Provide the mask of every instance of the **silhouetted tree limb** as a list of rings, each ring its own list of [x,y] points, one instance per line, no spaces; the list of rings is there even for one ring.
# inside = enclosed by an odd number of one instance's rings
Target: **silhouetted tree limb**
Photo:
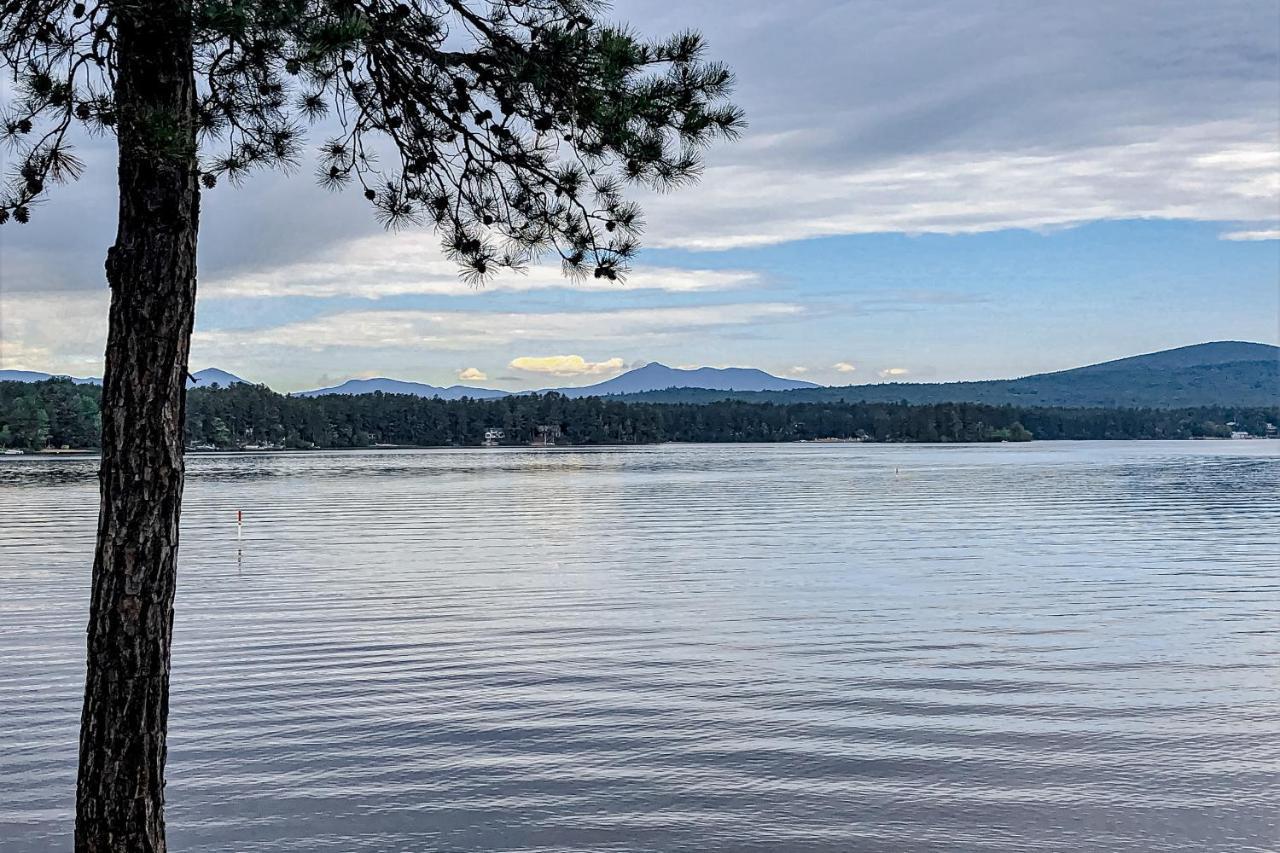
[[[479,281],[503,268],[520,268],[550,251],[560,256],[567,273],[617,278],[637,249],[641,211],[623,195],[627,183],[666,191],[698,177],[703,147],[718,138],[733,138],[744,124],[741,111],[727,101],[733,77],[723,65],[705,60],[702,38],[689,31],[655,43],[599,20],[601,4],[579,0],[535,0],[486,4],[456,0],[322,0],[207,0],[194,4],[194,66],[199,94],[196,109],[202,183],[212,189],[221,176],[240,184],[254,168],[296,168],[305,160],[305,128],[318,127],[329,137],[316,150],[317,178],[327,188],[358,187],[386,227],[430,223],[469,279]],[[77,178],[83,168],[67,138],[74,121],[97,133],[113,129],[117,110],[112,98],[115,71],[114,4],[37,0],[9,0],[0,29],[0,52],[11,72],[15,96],[0,122],[17,164],[0,199],[0,220],[28,221],[32,205],[54,184]]]

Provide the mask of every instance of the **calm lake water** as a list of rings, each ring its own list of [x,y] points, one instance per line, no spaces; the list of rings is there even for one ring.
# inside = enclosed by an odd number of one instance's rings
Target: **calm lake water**
[[[959,446],[788,445],[230,455],[191,458],[174,649],[168,804],[171,849],[193,851],[1276,851],[1280,836],[1280,441]],[[96,500],[95,460],[0,459],[0,848],[9,853],[70,849],[83,646]],[[235,509],[245,510],[244,553],[237,555]]]

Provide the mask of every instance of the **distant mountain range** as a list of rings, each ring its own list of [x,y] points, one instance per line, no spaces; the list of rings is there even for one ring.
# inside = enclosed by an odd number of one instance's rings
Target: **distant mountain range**
[[[547,389],[539,393],[555,391],[571,397],[608,396],[615,399],[660,402],[710,402],[728,398],[775,403],[837,401],[932,403],[969,402],[1016,406],[1174,408],[1213,405],[1263,406],[1280,405],[1280,347],[1260,343],[1221,341],[1182,347],[1073,369],[1006,380],[941,383],[889,383],[830,387],[776,376],[751,368],[674,368],[653,362],[591,386]],[[444,387],[387,378],[353,379],[336,386],[300,392],[296,396],[353,395],[377,392],[449,399],[490,399],[508,396],[511,392],[461,385]],[[247,383],[244,379],[215,367],[197,372],[188,387]],[[50,373],[0,369],[0,380],[39,381],[50,378]],[[73,382],[100,384],[98,378],[73,378]]]
[[[235,384],[250,384],[245,380],[226,371],[215,368],[207,368],[196,373],[187,379],[187,387],[208,387],[215,384],[225,387]],[[17,370],[0,370],[0,381],[14,381],[33,382],[44,381],[59,375],[35,371]],[[76,384],[89,384],[100,385],[102,381],[100,377],[66,377]]]
[[[507,396],[510,392],[459,385],[444,387],[415,382],[384,378],[351,379],[337,386],[294,393],[294,396],[313,397],[328,395],[358,395],[379,392],[387,394],[406,394],[427,398],[436,397],[449,400],[467,397],[474,399],[489,399]]]
[[[1280,347],[1259,343],[1224,341],[1187,346],[1073,369],[1006,380],[942,383],[890,383],[813,388],[781,392],[732,393],[695,389],[670,389],[623,395],[620,399],[659,402],[707,402],[729,398],[775,403],[836,401],[894,402],[903,401],[910,403],[970,402],[1000,405],[1068,407],[1173,408],[1216,405],[1241,406],[1280,406]]]
[[[54,374],[35,371],[5,369],[0,371],[0,381],[40,382],[53,378]],[[96,377],[83,378],[73,377],[66,377],[76,384],[101,384],[101,379]]]
[[[572,397],[620,395],[672,388],[695,388],[722,391],[778,391],[823,387],[814,383],[780,378],[754,368],[713,368],[681,369],[653,362],[613,378],[590,386],[552,388],[515,394],[556,392]],[[445,387],[385,378],[349,380],[338,386],[299,392],[295,396],[313,397],[331,394],[398,393],[424,397],[490,399],[507,396],[513,392],[459,385]]]

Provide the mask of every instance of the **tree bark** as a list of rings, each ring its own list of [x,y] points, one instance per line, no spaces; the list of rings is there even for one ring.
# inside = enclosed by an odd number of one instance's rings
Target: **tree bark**
[[[180,511],[184,476],[185,385],[195,300],[199,193],[194,128],[195,101],[191,0],[133,0],[115,5],[116,97],[120,200],[117,238],[107,257],[106,272],[112,293],[102,398],[102,459],[100,473],[100,510],[88,629],[87,668],[81,728],[75,840],[76,853],[161,853],[166,849],[163,807],[171,643]]]

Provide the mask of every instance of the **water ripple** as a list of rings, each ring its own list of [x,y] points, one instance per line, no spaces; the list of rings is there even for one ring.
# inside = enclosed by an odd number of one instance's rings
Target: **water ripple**
[[[1280,847],[1280,567],[1280,442],[1147,443],[968,446],[745,446],[220,455],[191,458],[176,625],[168,798],[171,846],[182,851],[1273,851]],[[89,566],[97,507],[94,459],[0,459],[0,848],[18,853],[69,848]],[[245,510],[246,536],[237,549],[235,510]]]

